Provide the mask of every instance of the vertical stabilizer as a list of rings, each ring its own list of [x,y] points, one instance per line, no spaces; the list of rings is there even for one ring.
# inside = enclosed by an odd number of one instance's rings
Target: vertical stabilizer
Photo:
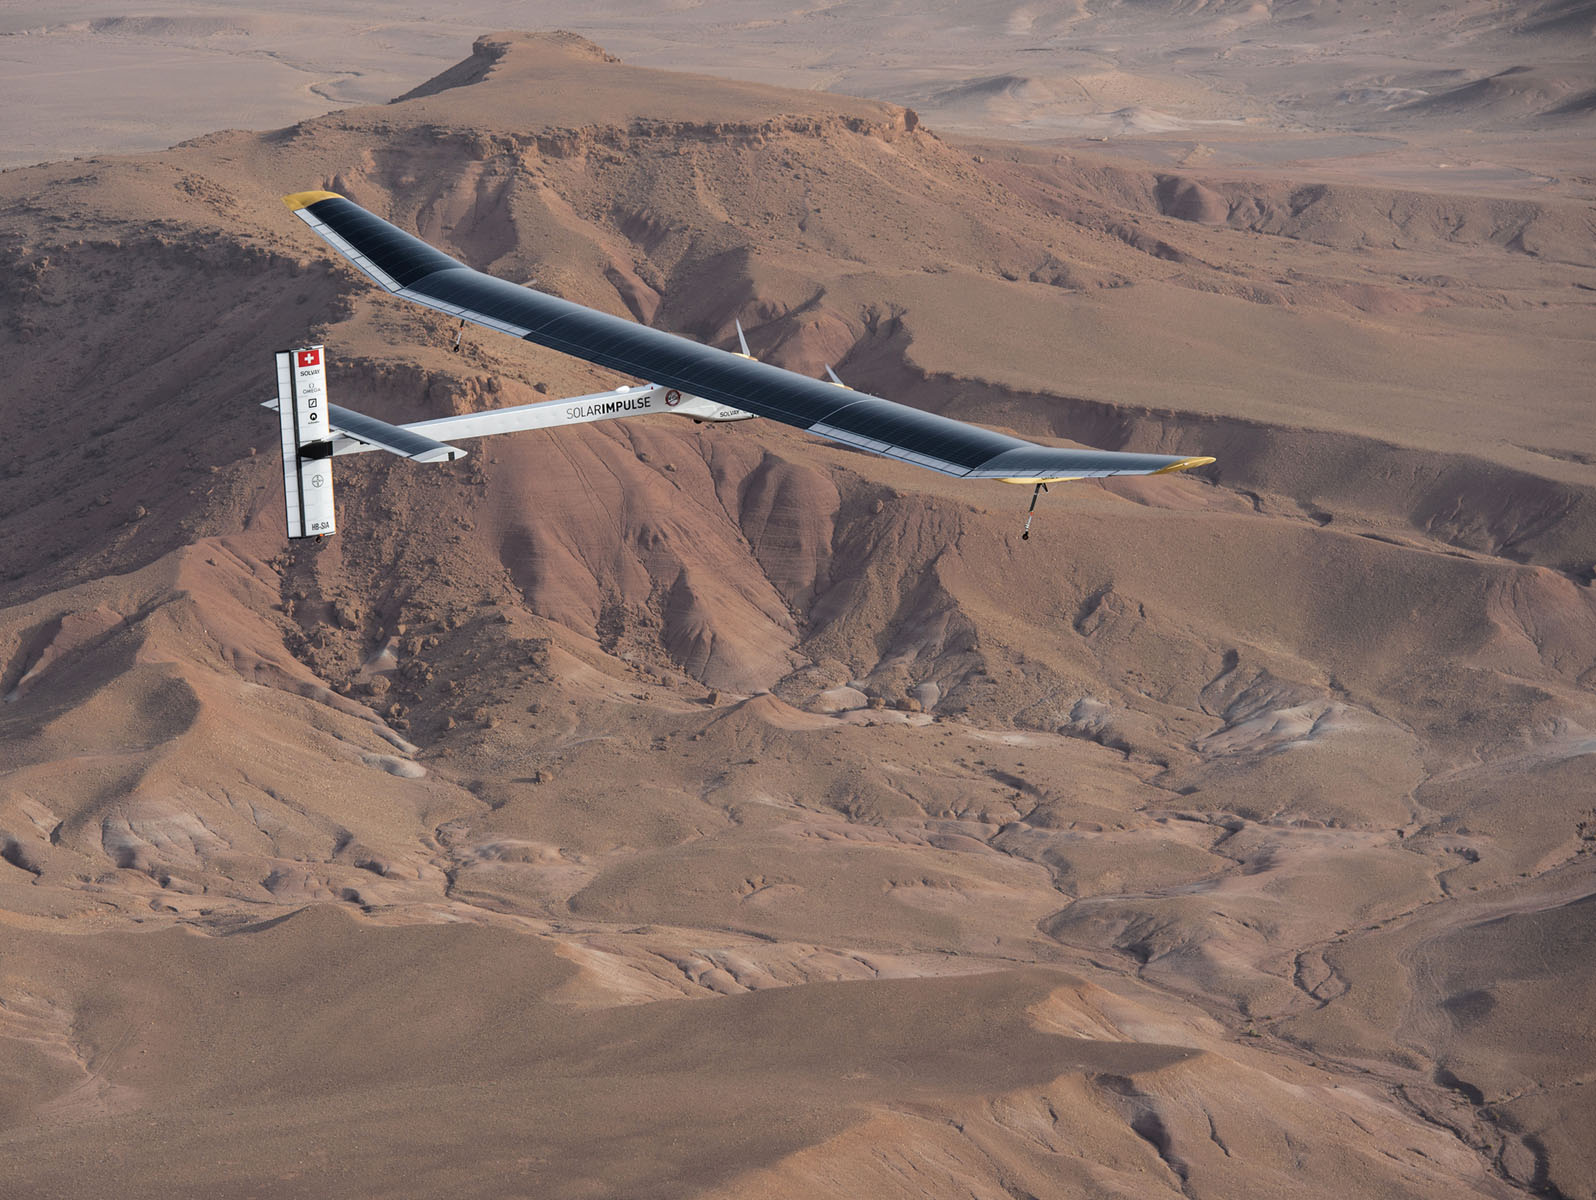
[[[333,447],[325,380],[324,348],[320,345],[276,353],[288,536],[292,538],[323,537],[335,532],[331,462]]]

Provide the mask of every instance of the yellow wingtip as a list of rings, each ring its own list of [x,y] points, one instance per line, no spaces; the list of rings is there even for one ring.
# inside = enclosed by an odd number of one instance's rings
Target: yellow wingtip
[[[1197,456],[1183,459],[1157,471],[1153,474],[1164,474],[1177,472],[1207,465],[1216,461],[1215,457]]]
[[[339,194],[322,190],[314,190],[290,194],[282,197],[283,203],[293,211],[298,211],[320,201],[333,198],[343,198]]]

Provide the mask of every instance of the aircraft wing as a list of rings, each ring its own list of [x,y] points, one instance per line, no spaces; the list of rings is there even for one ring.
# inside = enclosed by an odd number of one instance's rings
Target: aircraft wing
[[[992,478],[1019,483],[1178,471],[1212,462],[1211,458],[1135,454],[1047,447],[814,379],[493,277],[464,265],[337,194],[317,190],[285,196],[283,201],[314,231],[386,290],[428,307],[659,385],[784,423],[842,443],[959,477]]]

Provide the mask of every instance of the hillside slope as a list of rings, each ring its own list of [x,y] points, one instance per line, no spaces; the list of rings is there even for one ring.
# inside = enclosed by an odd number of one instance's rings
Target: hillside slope
[[[1582,1096],[1592,1029],[1542,950],[1554,937],[1570,976],[1588,973],[1596,673],[1596,441],[1587,419],[1595,272],[1583,207],[1153,174],[1026,149],[957,149],[893,105],[637,69],[570,35],[501,34],[409,97],[264,134],[218,133],[159,154],[43,166],[0,176],[0,319],[18,347],[3,412],[30,440],[1,478],[0,915],[16,944],[0,977],[0,1145],[35,1195],[92,1194],[82,1163],[118,1164],[101,1191],[395,1188],[437,1193],[1117,1195],[1592,1196]],[[313,240],[276,197],[320,185],[342,192],[487,271],[721,345],[740,319],[761,357],[973,421],[1114,448],[1219,455],[1207,477],[1054,488],[1025,543],[1019,490],[954,481],[768,426],[638,422],[499,438],[449,468],[370,457],[338,464],[340,535],[320,546],[284,543],[269,352],[325,340],[334,400],[395,421],[614,387],[613,376],[482,330],[452,356],[448,321],[382,295]]]

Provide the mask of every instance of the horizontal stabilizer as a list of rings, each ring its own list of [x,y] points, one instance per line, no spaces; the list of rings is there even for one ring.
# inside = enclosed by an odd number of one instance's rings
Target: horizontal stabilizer
[[[423,462],[443,462],[465,457],[466,451],[415,432],[339,406],[333,405],[330,410],[334,432],[400,456]]]
[[[399,456],[423,462],[438,462],[451,461],[467,456],[468,452],[417,432],[411,427],[397,426],[337,405],[328,405],[332,433],[360,445],[351,445],[347,442],[335,442],[335,453],[342,454],[367,448],[384,450]],[[263,406],[276,410],[279,406],[277,401],[266,401]]]

